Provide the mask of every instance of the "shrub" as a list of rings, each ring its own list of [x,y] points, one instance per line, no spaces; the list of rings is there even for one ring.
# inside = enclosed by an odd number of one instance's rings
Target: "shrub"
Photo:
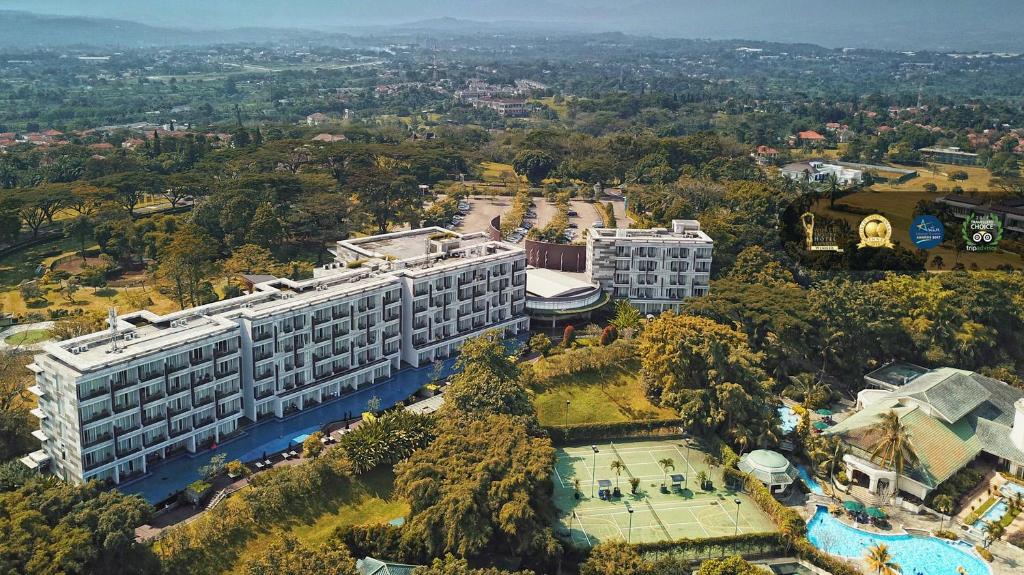
[[[563,331],[563,336],[562,345],[567,348],[571,347],[575,339],[575,328],[571,325],[567,325]]]
[[[618,338],[618,334],[617,330],[614,326],[610,325],[605,327],[600,336],[599,342],[601,346],[606,346],[614,342]]]
[[[247,475],[249,471],[247,467],[238,460],[233,460],[226,464],[225,468],[228,474],[233,477],[238,477]]]
[[[561,354],[549,356],[542,361],[538,361],[534,367],[534,372],[541,381],[554,378],[596,371],[609,368],[613,366],[623,365],[634,360],[636,356],[636,348],[634,342],[621,340],[600,348],[594,347],[575,349],[566,349]]]
[[[537,333],[531,337],[528,343],[529,349],[537,353],[544,355],[546,355],[551,348],[552,343],[549,337],[542,333]]]
[[[975,546],[975,549],[979,555],[983,558],[988,562],[993,562],[994,558],[993,554],[987,549],[981,546]]]
[[[947,529],[943,529],[934,532],[934,536],[945,539],[955,541],[959,539],[959,536],[954,532]]]
[[[659,436],[678,434],[678,429],[684,423],[682,419],[660,419],[658,420],[617,422],[611,423],[594,423],[544,428],[555,445],[564,445],[567,441],[578,442],[636,437]]]
[[[316,432],[309,435],[303,442],[302,448],[304,456],[309,457],[317,457],[323,449],[323,445],[321,441],[323,434],[322,432]]]

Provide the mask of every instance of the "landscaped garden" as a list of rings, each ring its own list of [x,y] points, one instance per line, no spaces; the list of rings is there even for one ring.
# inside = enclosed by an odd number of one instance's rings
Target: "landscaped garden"
[[[41,329],[32,329],[18,332],[5,337],[4,342],[9,345],[16,346],[31,345],[45,341],[51,338],[49,330]]]

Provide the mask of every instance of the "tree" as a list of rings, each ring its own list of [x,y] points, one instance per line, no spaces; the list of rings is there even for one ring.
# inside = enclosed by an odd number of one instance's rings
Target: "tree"
[[[640,311],[631,305],[628,300],[618,300],[615,306],[615,315],[609,323],[616,328],[621,334],[630,334],[635,332],[641,324],[643,317]]]
[[[92,221],[88,216],[80,215],[77,217],[67,220],[64,226],[64,233],[68,236],[77,240],[80,248],[79,253],[83,260],[86,261],[86,250],[87,240],[92,236],[94,228]]]
[[[532,186],[536,187],[541,185],[542,182],[556,166],[556,162],[550,155],[543,151],[539,150],[525,150],[518,153],[512,163],[513,167],[517,173],[525,176]]]
[[[771,254],[761,246],[755,245],[743,249],[737,256],[733,266],[727,275],[727,278],[750,284],[757,284],[770,287],[795,286],[792,273],[788,270]]]
[[[113,190],[113,197],[115,202],[128,212],[129,216],[134,216],[135,210],[146,194],[156,194],[162,192],[163,182],[159,176],[142,172],[128,172],[104,177],[97,181],[100,187],[105,187]]]
[[[78,291],[79,285],[76,278],[69,278],[62,281],[61,293],[69,304],[75,304],[74,294]]]
[[[176,299],[182,309],[204,303],[209,294],[204,294],[202,287],[203,282],[213,271],[212,264],[216,256],[213,241],[197,227],[190,224],[180,229],[166,248],[162,250],[157,270],[160,278],[169,283]]]
[[[421,566],[413,570],[413,575],[533,575],[532,571],[525,571],[510,572],[495,568],[483,568],[475,569],[470,567],[468,562],[464,559],[457,558],[451,554],[447,554],[444,558],[435,558],[430,566]]]
[[[933,499],[932,504],[935,509],[944,515],[950,515],[954,508],[954,502],[951,496],[943,493],[938,495]],[[942,530],[945,517],[942,517],[940,521],[940,531]]]
[[[635,548],[623,541],[614,540],[601,543],[594,547],[586,560],[580,567],[580,575],[654,575]]]
[[[13,491],[0,494],[0,531],[5,535],[0,540],[0,561],[5,571],[30,575],[57,573],[80,575],[99,573],[115,575],[140,575],[159,572],[160,567],[149,546],[135,541],[135,528],[149,521],[152,509],[141,497],[125,495],[115,490],[108,490],[97,482],[76,485],[36,479]]]
[[[22,299],[27,305],[40,300],[44,297],[45,293],[43,289],[38,284],[38,282],[33,280],[24,282],[19,285],[19,291]]]
[[[610,470],[614,472],[616,476],[616,488],[618,488],[619,479],[622,472],[626,470],[625,464],[620,460],[616,459],[611,462],[610,466]]]
[[[23,367],[31,359],[29,354],[14,349],[0,350],[0,461],[5,461],[28,452],[35,441],[31,433],[33,427],[29,410],[33,406],[29,398],[27,388],[33,381],[31,373]]]
[[[226,466],[227,453],[219,453],[211,457],[210,461],[205,465],[201,466],[198,470],[199,475],[203,480],[208,481],[212,480],[222,472]]]
[[[675,470],[674,461],[672,458],[664,458],[657,461],[658,465],[662,468],[663,472],[663,484],[667,482],[667,475],[669,470]]]
[[[546,334],[541,333],[537,333],[530,337],[528,344],[529,349],[534,352],[546,355],[553,345],[550,339]]]
[[[320,192],[303,195],[293,208],[289,219],[293,232],[318,246],[317,263],[322,263],[324,254],[330,243],[348,237],[352,229],[353,211],[349,195],[333,192]]]
[[[996,520],[997,521],[986,521],[984,525],[985,543],[986,549],[993,542],[1002,538],[1005,533],[1006,528],[1000,521]]]
[[[361,158],[352,162],[349,171],[344,178],[343,189],[357,198],[360,210],[366,214],[379,233],[386,233],[391,224],[412,220],[418,217],[422,204],[415,179],[409,173],[406,165],[386,156],[377,156],[369,158]]]
[[[315,546],[305,545],[289,534],[279,540],[273,541],[253,557],[245,561],[243,571],[246,575],[306,575],[311,574],[336,575],[357,575],[355,561],[345,546],[338,544],[322,544]]]
[[[489,332],[484,335],[465,341],[456,364],[456,373],[452,377],[444,395],[445,399],[444,406],[448,413],[475,418],[496,414],[534,418],[535,411],[521,380],[522,372],[510,356],[501,339],[499,332]]]
[[[898,495],[898,488],[899,478],[903,473],[906,466],[914,464],[918,461],[911,442],[910,433],[904,426],[898,414],[894,409],[879,415],[877,422],[870,427],[870,433],[877,438],[870,448],[870,456],[872,461],[878,463],[884,467],[893,469],[896,473],[893,493],[894,497]]]
[[[470,421],[448,418],[439,422],[437,438],[426,448],[413,453],[408,460],[396,466],[396,493],[409,504],[410,510],[403,531],[403,539],[424,544],[431,557],[450,553],[470,560],[484,557],[489,549],[501,549],[540,564],[559,553],[550,528],[554,509],[551,499],[551,472],[554,461],[554,452],[549,439],[532,436],[524,420],[506,415],[486,415]]]
[[[284,225],[273,205],[268,202],[264,202],[255,209],[245,237],[247,242],[269,248],[276,248],[282,244],[286,234]]]
[[[774,426],[777,415],[769,398],[769,386],[766,375],[760,367],[762,356],[750,349],[746,335],[732,328],[705,318],[677,315],[666,311],[660,318],[647,323],[639,342],[638,351],[641,361],[641,374],[647,395],[653,400],[678,409],[685,426],[708,433],[718,432],[734,443],[739,437],[764,435]]]
[[[304,440],[302,445],[304,457],[314,458],[318,456],[323,449],[323,445],[321,441],[323,434],[322,432],[316,432],[310,435]]]
[[[895,562],[885,543],[880,543],[867,549],[865,556],[865,562],[870,570],[877,575],[898,575],[901,571],[901,566]]]
[[[280,265],[269,250],[261,246],[253,244],[246,244],[232,251],[231,256],[221,265],[225,275],[232,276],[240,274],[274,274]]]

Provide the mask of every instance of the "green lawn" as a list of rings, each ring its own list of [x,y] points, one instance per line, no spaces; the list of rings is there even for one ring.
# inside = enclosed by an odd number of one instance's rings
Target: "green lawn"
[[[38,330],[28,330],[16,333],[5,337],[4,341],[9,345],[16,346],[36,344],[51,338],[48,330]]]
[[[249,539],[236,555],[239,559],[235,564],[226,566],[225,572],[244,573],[242,560],[255,554],[270,542],[278,540],[285,534],[290,534],[306,544],[315,545],[328,542],[335,529],[342,526],[384,523],[407,515],[408,507],[406,503],[393,497],[394,475],[390,469],[377,469],[362,475],[351,485],[343,486],[339,489],[327,489],[323,494],[322,504],[313,513],[290,518],[274,528]]]
[[[638,377],[639,365],[634,362],[622,366],[597,372],[555,378],[538,386],[533,400],[541,425],[563,425],[567,420],[569,424],[618,422],[634,420],[671,418],[678,416],[673,410],[654,406],[645,396]],[[566,403],[567,399],[569,403],[567,418]]]

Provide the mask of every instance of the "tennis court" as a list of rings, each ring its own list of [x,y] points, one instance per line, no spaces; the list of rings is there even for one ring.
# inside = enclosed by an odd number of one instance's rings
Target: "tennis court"
[[[633,542],[649,542],[685,538],[701,538],[746,533],[775,531],[776,527],[746,494],[734,492],[723,484],[721,470],[707,466],[704,453],[694,447],[689,449],[679,440],[656,440],[597,444],[596,454],[590,445],[557,449],[555,469],[555,502],[559,509],[562,531],[578,546],[592,546],[603,540],[616,538]],[[610,491],[618,484],[622,497],[599,498],[602,483]],[[701,470],[710,477],[712,489],[701,489],[697,478]],[[625,467],[618,477],[612,467],[612,461],[621,461]],[[630,477],[640,479],[636,495],[631,492]],[[670,493],[662,493],[661,487],[664,482]],[[671,459],[671,465],[662,466],[665,459]],[[578,482],[579,499],[575,497]]]

